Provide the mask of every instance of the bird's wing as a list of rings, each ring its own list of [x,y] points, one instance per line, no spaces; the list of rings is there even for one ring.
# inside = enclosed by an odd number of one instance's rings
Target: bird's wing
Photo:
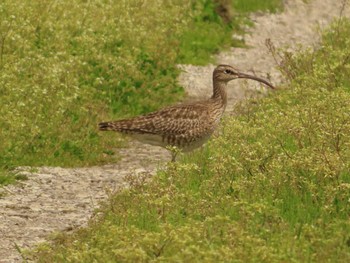
[[[197,104],[182,105],[165,108],[155,112],[129,119],[110,122],[100,124],[100,129],[110,130],[114,130],[127,133],[131,133],[167,135],[174,135],[174,136],[191,133],[198,132],[199,129],[206,130],[212,126],[212,120],[210,119],[209,108],[205,105],[197,103]]]
[[[209,113],[209,109],[203,105],[199,104],[194,104],[192,105],[183,105],[176,107],[176,106],[164,109],[152,114],[147,115],[151,120],[151,130],[152,128],[159,134],[170,134],[177,135],[189,133],[194,132],[199,129],[204,129],[208,126],[210,126]],[[147,130],[147,123],[146,128]]]

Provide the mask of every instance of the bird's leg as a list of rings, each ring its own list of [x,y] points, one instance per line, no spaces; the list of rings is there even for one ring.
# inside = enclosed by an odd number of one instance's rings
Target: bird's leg
[[[174,152],[171,152],[172,157],[171,162],[175,162],[176,160],[177,152],[173,151]]]
[[[165,148],[171,152],[171,156],[172,156],[171,162],[175,162],[176,160],[176,158],[179,152],[181,152],[181,148],[180,150],[179,148],[175,146],[170,146],[170,145]]]

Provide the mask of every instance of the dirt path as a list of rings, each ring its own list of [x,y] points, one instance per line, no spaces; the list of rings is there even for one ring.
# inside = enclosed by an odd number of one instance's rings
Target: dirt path
[[[125,186],[123,178],[127,175],[145,172],[153,173],[169,159],[170,155],[165,150],[131,141],[130,148],[121,150],[122,160],[116,164],[97,167],[66,169],[55,167],[43,167],[34,172],[29,172],[23,169],[23,173],[28,175],[29,180],[1,189],[6,195],[0,199],[0,263],[11,262],[21,262],[21,258],[14,245],[15,244],[22,248],[28,248],[43,240],[54,231],[69,230],[85,224],[100,201],[106,199],[108,190],[114,191]],[[242,70],[253,70],[258,74],[264,76],[269,72],[273,83],[278,83],[282,79],[274,67],[274,63],[265,46],[265,40],[269,37],[278,48],[288,45],[294,46],[299,43],[305,46],[316,44],[318,39],[317,28],[326,26],[334,17],[338,17],[340,13],[342,0],[312,0],[309,4],[305,4],[300,0],[287,0],[284,13],[276,14],[253,15],[256,25],[245,38],[246,42],[251,48],[247,49],[234,48],[217,56],[218,63],[231,64]],[[191,98],[209,97],[211,93],[211,76],[214,66],[198,67],[189,65],[181,67],[185,70],[180,78],[180,82],[186,89]],[[249,88],[236,81],[229,90],[230,104],[242,99],[250,92],[254,92],[259,87],[254,87],[253,83],[249,82]],[[343,14],[350,17],[349,7]]]

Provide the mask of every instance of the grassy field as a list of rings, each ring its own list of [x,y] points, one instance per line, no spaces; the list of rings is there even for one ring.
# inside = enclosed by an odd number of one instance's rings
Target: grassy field
[[[35,254],[40,262],[350,262],[350,35],[350,20],[336,21],[331,28],[324,33],[322,45],[316,50],[303,50],[295,54],[279,53],[284,59],[280,66],[288,81],[284,88],[263,99],[245,102],[236,109],[238,116],[225,119],[221,136],[212,140],[204,149],[161,171],[146,183],[147,177],[130,179],[131,188],[125,190],[111,198],[87,227],[71,235],[59,234],[52,245],[43,244]]]
[[[109,1],[97,0],[53,1],[6,0],[0,2],[0,99],[2,106],[0,110],[0,185],[13,181],[14,177],[9,178],[9,172],[13,167],[25,165],[32,166],[50,165],[57,166],[79,166],[111,162],[117,158],[113,153],[113,149],[123,143],[117,134],[98,134],[97,125],[100,121],[125,117],[148,112],[177,101],[183,97],[183,90],[176,81],[179,72],[175,66],[179,63],[190,63],[203,64],[212,61],[211,55],[220,49],[233,45],[231,35],[233,30],[241,32],[240,25],[247,23],[246,6],[242,12],[238,3],[245,1],[214,1],[210,0],[190,1],[181,0],[177,1]],[[261,6],[258,0],[249,2],[248,11],[276,10],[281,1],[269,0],[273,5]],[[224,7],[225,12],[215,12],[218,6]]]

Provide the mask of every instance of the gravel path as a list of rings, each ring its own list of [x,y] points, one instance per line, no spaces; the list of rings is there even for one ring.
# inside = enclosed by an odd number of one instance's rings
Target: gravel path
[[[124,176],[145,172],[152,173],[170,159],[170,155],[165,150],[136,142],[130,142],[130,148],[119,150],[123,160],[115,164],[98,167],[67,169],[56,167],[42,167],[31,173],[28,168],[19,168],[28,176],[29,180],[0,189],[0,193],[4,193],[0,200],[0,263],[11,262],[21,262],[21,258],[14,245],[15,244],[22,248],[29,248],[42,241],[52,232],[64,230],[68,231],[85,224],[100,201],[107,199],[107,193],[125,187]],[[281,82],[281,77],[275,68],[274,62],[265,45],[265,40],[270,38],[276,47],[294,47],[301,43],[303,46],[316,45],[319,38],[317,30],[329,24],[332,19],[339,16],[343,0],[311,0],[307,5],[300,0],[287,0],[284,12],[279,14],[257,14],[252,17],[256,24],[244,38],[250,48],[246,49],[238,48],[233,48],[218,55],[217,59],[218,63],[224,63],[233,65],[242,70],[249,71],[254,70],[259,76],[265,76],[268,72],[274,84]],[[211,76],[214,65],[202,67],[187,65],[182,65],[183,72],[179,80],[188,93],[191,99],[197,99],[211,96]],[[230,106],[260,88],[249,81],[249,88],[240,81],[233,81],[229,90]],[[343,12],[344,16],[350,17],[349,7]]]

